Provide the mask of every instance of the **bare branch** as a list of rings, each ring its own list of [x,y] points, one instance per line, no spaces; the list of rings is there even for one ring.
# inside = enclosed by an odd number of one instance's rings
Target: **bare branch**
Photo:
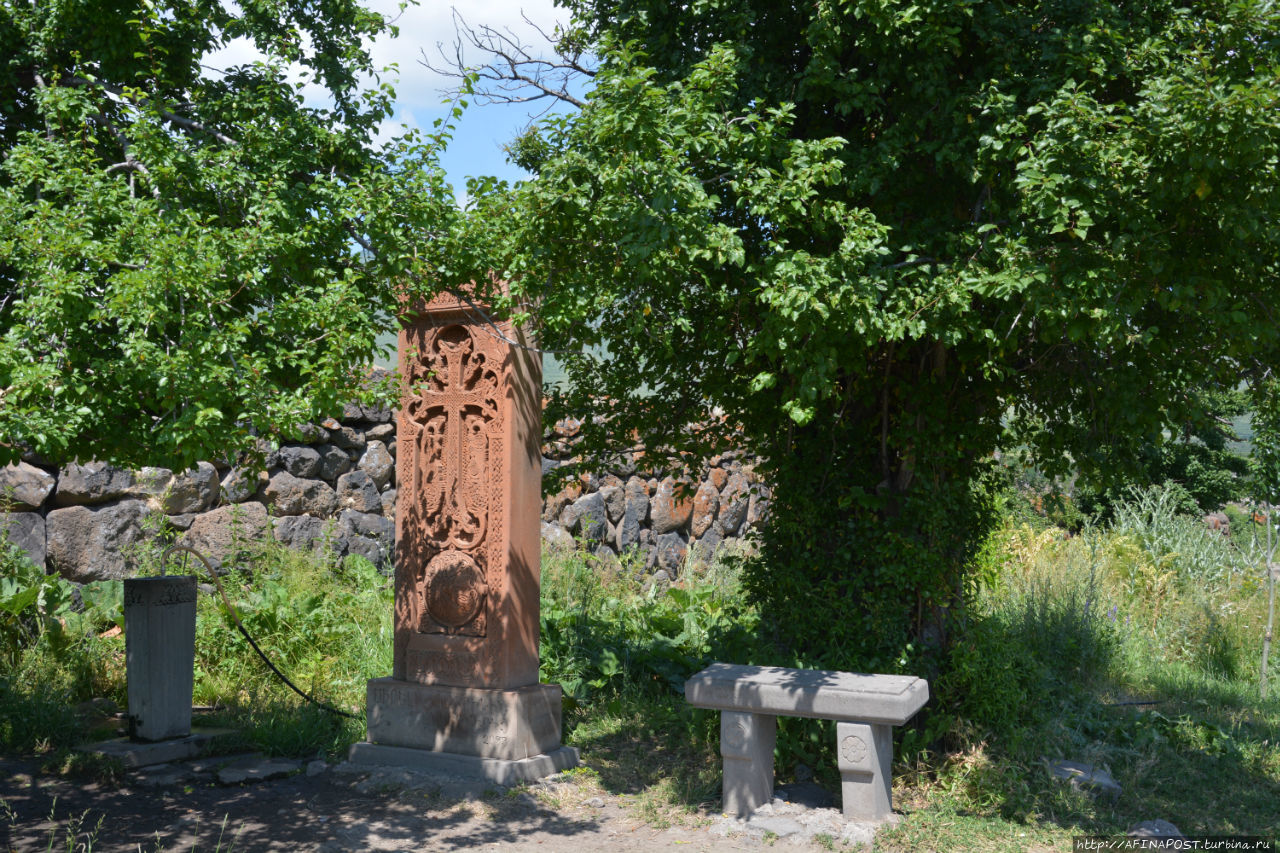
[[[163,108],[157,108],[157,114],[166,120],[176,125],[208,135],[224,145],[237,146],[238,141],[196,120]],[[132,103],[138,100],[129,96],[120,88],[89,78],[79,76],[70,78],[69,82],[76,85],[96,88],[124,101]],[[154,107],[155,103],[142,98],[142,102]],[[189,104],[174,105],[178,109],[190,106]]]
[[[595,72],[589,65],[581,48],[561,54],[557,40],[523,15],[525,22],[545,40],[554,58],[549,58],[525,44],[508,28],[499,29],[488,25],[470,26],[455,7],[453,14],[457,36],[453,44],[453,55],[449,57],[442,42],[436,44],[442,65],[433,64],[424,49],[421,63],[433,72],[452,79],[463,80],[474,75],[476,82],[470,91],[484,103],[528,103],[546,99],[563,102],[581,108],[586,103],[570,93],[571,82],[580,77],[593,77]],[[490,59],[482,65],[469,66],[464,55],[466,45],[487,55]]]
[[[130,169],[130,191],[132,197],[135,188],[134,177],[134,172],[142,174],[147,177],[151,185],[151,194],[157,201],[162,197],[159,188],[151,178],[151,174],[148,168],[134,157],[129,139],[108,117],[101,113],[95,116],[95,119],[109,129],[116,137],[120,145],[125,159],[122,164],[116,164],[110,167],[105,171],[109,172],[118,167]]]
[[[160,115],[172,123],[209,135],[226,146],[238,146],[237,141],[195,120],[164,110],[159,110]]]
[[[42,90],[47,90],[47,85],[42,75],[38,72],[33,72],[33,78],[38,88]],[[51,141],[55,138],[52,126],[47,115],[44,115],[44,121],[46,133],[46,138]]]

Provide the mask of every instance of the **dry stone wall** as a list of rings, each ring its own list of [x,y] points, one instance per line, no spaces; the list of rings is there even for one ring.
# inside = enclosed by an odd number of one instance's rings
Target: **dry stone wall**
[[[396,484],[396,431],[390,409],[347,405],[342,418],[306,427],[301,441],[278,447],[269,454],[264,471],[250,471],[206,461],[183,473],[153,467],[134,472],[94,461],[53,467],[34,457],[0,469],[0,530],[36,564],[76,582],[122,578],[135,572],[146,543],[162,535],[200,550],[221,565],[232,566],[255,544],[271,537],[288,547],[303,550],[326,549],[337,556],[360,555],[389,572],[394,552]],[[750,458],[729,454],[710,460],[701,479],[679,479],[631,454],[598,473],[580,476],[542,502],[542,537],[550,548],[588,550],[609,563],[620,561],[635,569],[676,578],[689,552],[707,559],[723,544],[748,537],[767,511],[769,491],[757,478]],[[544,445],[543,475],[565,464],[573,443],[561,430]]]

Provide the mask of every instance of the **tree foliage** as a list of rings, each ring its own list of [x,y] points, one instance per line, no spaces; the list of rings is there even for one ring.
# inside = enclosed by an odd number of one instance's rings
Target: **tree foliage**
[[[488,208],[505,216],[503,264],[519,290],[538,300],[543,340],[550,348],[582,350],[566,360],[574,385],[554,400],[553,412],[589,413],[583,447],[604,452],[634,438],[680,455],[743,440],[765,456],[776,488],[764,554],[752,581],[790,655],[847,665],[900,666],[927,647],[942,646],[972,583],[964,571],[991,513],[981,482],[999,443],[1029,445],[1044,469],[1114,476],[1143,449],[1204,418],[1201,390],[1227,388],[1276,358],[1280,191],[1273,177],[1280,157],[1280,14],[1268,3],[906,2],[826,0],[805,5],[717,0],[677,5],[647,0],[574,0],[575,21],[596,42],[601,60],[586,107],[523,138],[514,153],[538,175]],[[839,620],[813,620],[813,606],[838,608]]]
[[[411,232],[429,256],[434,233],[447,233],[455,216],[453,200],[433,159],[438,139],[403,138],[383,148],[374,142],[381,122],[391,114],[392,91],[379,83],[366,46],[388,23],[353,1],[226,4],[208,0],[72,0],[53,4],[0,1],[0,326],[0,463],[30,449],[53,459],[74,457],[175,465],[251,447],[256,436],[289,433],[299,424],[329,413],[360,386],[378,334],[393,325],[397,283],[428,262],[406,249]],[[265,58],[225,69],[209,67],[209,53],[239,38]]]

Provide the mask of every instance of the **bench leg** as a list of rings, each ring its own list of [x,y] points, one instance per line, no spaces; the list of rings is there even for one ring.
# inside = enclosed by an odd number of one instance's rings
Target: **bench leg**
[[[721,752],[723,760],[723,812],[744,817],[771,799],[774,779],[774,751],[776,740],[776,716],[741,712],[721,711]]]
[[[892,733],[889,725],[837,722],[837,754],[842,783],[843,814],[846,819],[866,821],[882,821],[892,814],[891,793]]]

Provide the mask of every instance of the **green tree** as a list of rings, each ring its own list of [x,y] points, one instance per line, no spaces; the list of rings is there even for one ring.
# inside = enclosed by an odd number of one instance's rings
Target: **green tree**
[[[76,456],[172,466],[252,447],[256,436],[278,435],[332,411],[360,387],[378,335],[393,326],[397,295],[430,265],[434,244],[446,246],[456,207],[433,157],[448,133],[375,145],[379,123],[390,114],[393,93],[378,81],[366,44],[388,24],[353,1],[226,4],[201,0],[75,0],[53,3],[0,0],[0,431],[0,464],[29,449],[56,460]],[[248,40],[266,58],[227,69],[208,68],[208,53],[236,39]],[[416,258],[407,241],[410,234],[423,245]]]
[[[537,304],[543,344],[562,350],[574,387],[553,399],[551,413],[585,416],[583,453],[606,453],[635,436],[678,457],[744,441],[765,457],[775,490],[763,555],[749,579],[788,655],[797,660],[876,668],[904,666],[921,652],[944,647],[972,583],[964,570],[992,515],[982,480],[1000,443],[1029,445],[1046,471],[1117,475],[1140,451],[1203,419],[1201,389],[1234,387],[1242,373],[1275,362],[1280,150],[1280,15],[1270,3],[917,2],[718,0],[674,5],[654,0],[574,0],[574,44],[593,39],[601,62],[584,109],[546,122],[512,146],[514,159],[535,170],[537,178],[484,202],[506,275]],[[609,359],[589,355],[607,342]]]

